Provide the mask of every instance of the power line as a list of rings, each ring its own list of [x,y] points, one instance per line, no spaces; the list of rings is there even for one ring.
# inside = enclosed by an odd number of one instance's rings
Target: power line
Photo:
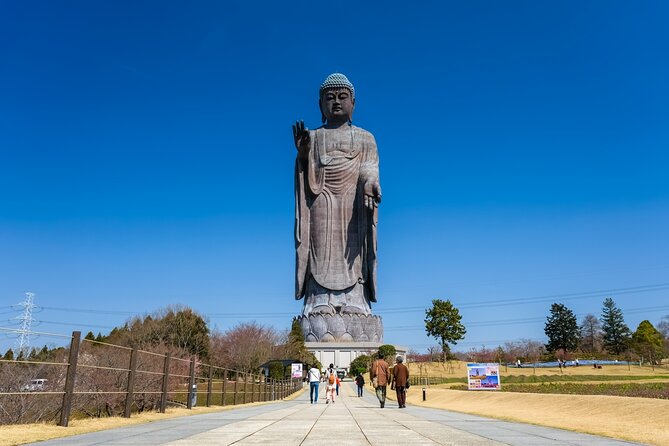
[[[508,325],[521,324],[541,322],[546,320],[545,316],[539,317],[524,318],[512,319],[499,319],[484,321],[477,321],[469,322],[464,325],[468,328],[473,327],[484,327],[504,325]],[[628,314],[634,314],[643,313],[651,311],[665,311],[669,310],[669,305],[660,306],[640,307],[628,309],[621,309],[623,315]],[[425,329],[425,325],[408,325],[404,326],[386,326],[384,330],[401,331],[421,330]],[[583,317],[588,313],[580,313],[574,315],[579,318]]]
[[[36,322],[48,325],[55,325],[66,326],[79,327],[83,326],[89,328],[98,328],[111,329],[116,328],[113,326],[97,325],[85,323],[79,323],[61,322],[55,321],[36,320]]]
[[[473,303],[463,303],[453,304],[460,308],[471,308],[501,306],[511,306],[537,302],[550,301],[555,299],[566,300],[572,300],[586,298],[602,297],[610,295],[615,295],[650,292],[665,290],[669,289],[669,283],[662,283],[660,284],[646,285],[631,287],[600,290],[572,293],[557,294],[541,296],[536,296],[524,298],[500,299],[489,300],[483,301],[479,300]],[[377,314],[403,313],[409,311],[424,311],[426,307],[418,306],[410,307],[394,307],[376,311]]]
[[[537,296],[522,298],[480,300],[470,303],[455,303],[458,308],[469,308],[522,305],[535,302],[551,301],[555,299],[570,300],[627,294],[642,293],[669,290],[669,283],[662,283],[658,284],[642,285],[639,286],[588,291]],[[228,313],[216,312],[214,313],[200,313],[204,316],[211,318],[227,318],[250,317],[266,318],[277,317],[287,317],[296,315],[296,312],[242,312]],[[105,310],[44,306],[45,307],[35,307],[39,309],[68,312],[94,314],[141,316],[147,312],[109,310]],[[413,311],[425,311],[425,306],[403,306],[377,309],[373,312],[380,315],[384,314],[403,313]]]
[[[145,313],[139,312],[122,311],[112,310],[98,310],[75,308],[55,307],[45,306],[41,307],[41,309],[47,310],[60,311],[81,313],[94,314],[120,315],[140,315]]]

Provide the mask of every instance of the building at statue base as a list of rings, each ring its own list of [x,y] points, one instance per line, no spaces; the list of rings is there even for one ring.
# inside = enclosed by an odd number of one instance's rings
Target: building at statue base
[[[370,356],[374,353],[378,351],[379,346],[384,345],[382,342],[305,342],[306,348],[315,355],[324,368],[330,364],[334,364],[336,368],[343,368],[348,370],[351,362],[359,356],[364,355]],[[402,346],[395,346],[397,354],[406,357],[407,348]],[[394,358],[385,358],[391,367],[394,363]]]

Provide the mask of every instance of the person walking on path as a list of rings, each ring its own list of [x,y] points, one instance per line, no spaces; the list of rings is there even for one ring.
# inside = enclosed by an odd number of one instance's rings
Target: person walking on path
[[[357,386],[358,397],[362,397],[363,393],[363,390],[365,383],[364,377],[359,372],[355,379],[355,382]]]
[[[336,375],[336,395],[339,396],[339,389],[341,384],[341,380],[338,375],[337,373]]]
[[[384,409],[386,397],[386,388],[391,379],[389,367],[384,358],[383,352],[379,351],[378,354],[378,359],[373,362],[370,372],[370,377],[376,390],[376,395],[382,409],[383,407]]]
[[[325,374],[327,383],[326,384],[326,404],[328,404],[331,400],[333,404],[335,400],[336,385],[337,386],[336,382],[337,380],[336,372],[334,369],[334,365],[330,364],[329,368],[327,369]]]
[[[321,377],[320,370],[313,364],[308,373],[308,377],[310,386],[310,396],[311,404],[317,403],[319,389],[319,385]]]
[[[392,371],[393,377],[391,388],[395,388],[399,408],[406,408],[406,391],[408,387],[409,377],[409,370],[403,363],[403,357],[398,355],[396,359],[397,364],[395,366]]]

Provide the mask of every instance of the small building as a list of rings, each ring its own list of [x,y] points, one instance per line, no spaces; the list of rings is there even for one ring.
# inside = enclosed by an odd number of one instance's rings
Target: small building
[[[306,377],[306,369],[307,365],[296,359],[274,359],[266,362],[260,365],[261,372],[265,377],[269,377],[270,371],[270,365],[277,362],[282,364],[284,372],[284,378],[291,378],[291,365],[297,363],[303,364],[302,369],[302,378]]]

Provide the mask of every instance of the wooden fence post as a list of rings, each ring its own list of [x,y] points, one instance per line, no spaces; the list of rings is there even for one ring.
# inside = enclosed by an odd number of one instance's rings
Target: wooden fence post
[[[71,409],[74,387],[76,376],[76,370],[78,358],[78,354],[80,343],[81,331],[73,331],[69,354],[68,364],[64,393],[61,408],[61,413],[59,425],[64,427],[68,426]]]
[[[228,376],[228,370],[224,368],[224,373],[222,391],[222,406],[226,406],[226,391]]]
[[[238,391],[239,372],[237,370],[235,373],[234,396],[233,399],[233,405],[237,405]]]
[[[251,401],[252,403],[255,402],[255,375],[251,374]]]
[[[135,377],[137,365],[137,349],[136,347],[132,349],[130,359],[130,363],[128,375],[128,379],[124,415],[125,418],[130,418],[132,405],[134,398],[134,389]]]
[[[190,363],[189,383],[189,387],[187,395],[187,409],[192,409],[193,405],[193,395],[196,395],[195,382],[195,357],[192,357]]]
[[[243,391],[244,395],[243,402],[245,404],[247,403],[248,383],[248,377],[249,373],[245,371],[244,376],[244,382]]]
[[[170,362],[170,353],[168,352],[165,356],[163,372],[162,391],[160,403],[160,413],[165,413],[166,409],[167,400],[168,394],[169,372]]]
[[[212,392],[213,386],[212,379],[213,381],[213,366],[209,365],[208,383],[207,392],[206,403],[206,407],[210,407],[211,403]]]

